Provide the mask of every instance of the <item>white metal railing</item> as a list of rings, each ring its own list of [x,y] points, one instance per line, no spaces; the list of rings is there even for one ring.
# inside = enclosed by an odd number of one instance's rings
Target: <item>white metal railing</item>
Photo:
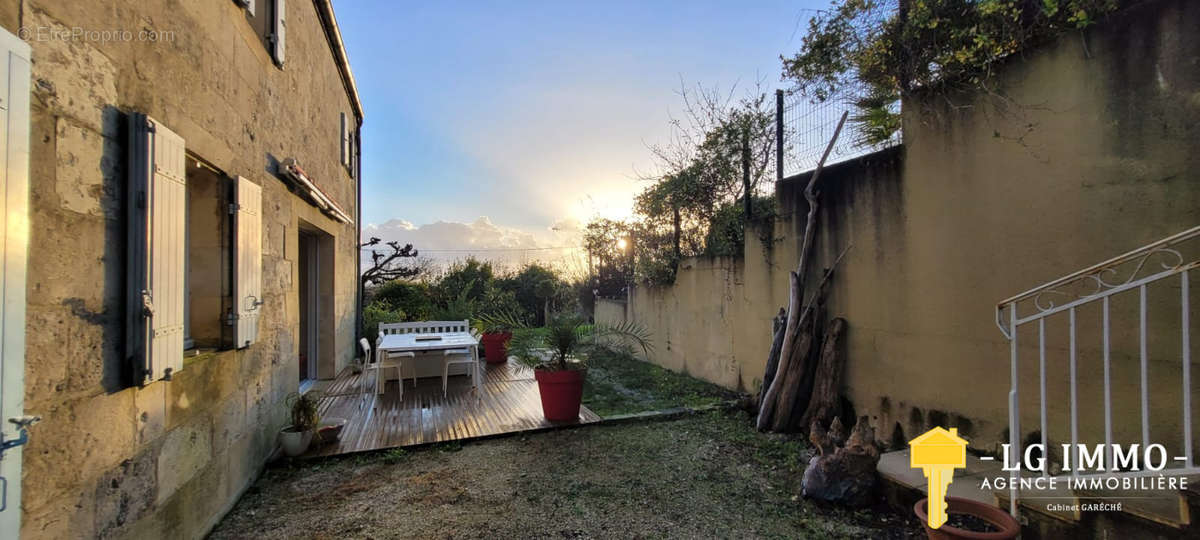
[[[1181,468],[1171,468],[1171,474],[1194,474],[1200,472],[1193,459],[1190,384],[1190,365],[1191,361],[1189,272],[1200,268],[1200,257],[1184,254],[1200,240],[1200,225],[1003,300],[996,305],[996,323],[1010,343],[1011,365],[1011,386],[1009,397],[1010,491],[1010,513],[1017,516],[1019,466],[1023,453],[1021,448],[1018,328],[1036,323],[1039,361],[1038,366],[1041,446],[1044,457],[1048,456],[1046,349],[1046,322],[1048,317],[1065,312],[1067,317],[1069,358],[1071,463],[1078,464],[1079,441],[1076,363],[1077,359],[1076,312],[1082,306],[1099,301],[1102,314],[1101,331],[1101,354],[1103,366],[1105,465],[1111,468],[1113,461],[1113,419],[1110,327],[1110,299],[1115,295],[1136,290],[1138,295],[1139,319],[1138,323],[1140,374],[1141,435],[1143,448],[1150,444],[1150,420],[1147,341],[1147,286],[1160,280],[1179,279],[1180,297],[1180,361],[1182,365],[1182,397],[1181,402],[1183,455],[1174,459],[1185,462]],[[1049,465],[1042,469],[1042,475],[1049,475]],[[1079,467],[1072,467],[1072,475],[1079,475]]]

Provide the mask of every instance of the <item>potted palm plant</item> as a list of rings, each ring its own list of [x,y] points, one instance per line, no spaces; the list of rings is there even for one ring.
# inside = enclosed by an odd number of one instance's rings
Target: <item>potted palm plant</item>
[[[579,316],[559,315],[550,318],[544,328],[517,330],[509,343],[508,352],[524,365],[534,370],[546,419],[553,421],[570,421],[578,418],[587,366],[586,362],[591,353],[597,349],[608,348],[618,344],[631,342],[647,353],[650,349],[649,334],[635,323],[625,323],[614,326],[600,324],[592,325]]]
[[[517,328],[523,328],[525,324],[521,317],[511,311],[503,311],[498,313],[489,314],[478,317],[475,321],[474,326],[481,334],[480,340],[483,346],[486,360],[489,364],[501,364],[507,362],[508,356],[508,345],[513,335],[513,330]]]
[[[290,457],[295,457],[301,455],[307,450],[320,423],[320,417],[318,407],[318,400],[314,391],[303,394],[293,393],[288,398],[290,413],[291,424],[283,428],[279,435],[280,443],[285,454]]]

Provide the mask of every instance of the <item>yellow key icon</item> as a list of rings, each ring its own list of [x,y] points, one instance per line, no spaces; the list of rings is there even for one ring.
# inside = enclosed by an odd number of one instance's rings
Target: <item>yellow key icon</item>
[[[954,468],[965,468],[965,451],[968,441],[959,437],[956,428],[946,429],[936,427],[909,442],[910,448],[910,465],[914,468],[921,468],[927,478],[928,494],[928,524],[930,528],[937,529],[947,521],[945,496],[948,486],[953,480]]]

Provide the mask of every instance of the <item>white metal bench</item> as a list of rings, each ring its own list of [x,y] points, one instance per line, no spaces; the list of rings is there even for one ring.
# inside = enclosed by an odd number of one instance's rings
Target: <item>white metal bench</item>
[[[471,329],[467,320],[459,321],[429,321],[398,323],[382,323],[378,326],[380,335],[419,333],[436,333],[467,332]]]

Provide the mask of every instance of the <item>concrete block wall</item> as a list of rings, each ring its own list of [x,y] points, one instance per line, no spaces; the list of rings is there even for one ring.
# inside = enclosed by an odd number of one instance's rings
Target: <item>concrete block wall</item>
[[[296,156],[311,176],[349,215],[355,215],[357,185],[340,161],[340,113],[356,117],[313,2],[288,2],[287,64],[278,69],[235,2],[8,0],[0,3],[0,25],[32,44],[31,247],[29,255],[26,410],[42,417],[24,454],[22,529],[23,538],[195,538],[204,535],[254,479],[276,444],[276,433],[286,419],[285,397],[298,389],[297,227],[301,220],[333,237],[334,305],[333,357],[324,359],[335,373],[354,357],[357,226],[337,224],[293,194],[273,173],[277,161]],[[134,111],[150,115],[184,138],[188,150],[231,175],[241,175],[263,186],[263,308],[257,342],[249,348],[190,357],[172,380],[128,388],[123,354],[125,114]],[[135,39],[105,41],[48,37],[77,27],[87,30],[130,30]],[[136,39],[142,29],[174,36],[154,43]]]

